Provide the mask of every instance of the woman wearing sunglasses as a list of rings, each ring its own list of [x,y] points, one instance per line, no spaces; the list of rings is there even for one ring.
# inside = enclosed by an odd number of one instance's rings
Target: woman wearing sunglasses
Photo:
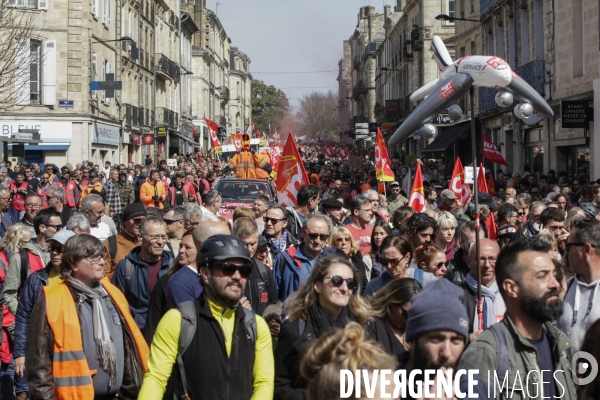
[[[438,278],[442,278],[446,272],[449,262],[446,258],[446,255],[443,250],[435,244],[431,243],[420,246],[415,250],[415,257],[416,265],[421,269],[434,275]]]
[[[388,236],[392,235],[392,231],[389,224],[383,221],[380,221],[375,224],[371,238],[371,252],[363,257],[363,261],[367,267],[367,278],[369,281],[381,275],[385,271],[385,267],[380,262],[381,255],[380,252],[380,247],[384,239]]]
[[[374,317],[373,321],[369,322],[368,329],[371,338],[378,342],[388,354],[398,357],[408,350],[404,335],[412,298],[421,291],[421,286],[416,280],[409,278],[401,278],[391,282],[378,292],[370,301]]]
[[[343,328],[348,322],[355,321],[365,325],[371,318],[371,311],[369,306],[357,293],[359,277],[358,273],[348,259],[339,255],[331,255],[318,260],[311,272],[310,276],[297,293],[288,299],[286,310],[290,322],[283,326],[279,339],[279,343],[275,351],[275,400],[301,400],[306,398],[307,381],[300,377],[300,362],[312,344],[326,332],[336,328]]]
[[[360,282],[360,294],[363,295],[369,280],[367,272],[367,267],[363,260],[363,257],[359,250],[355,240],[349,230],[343,227],[335,228],[334,229],[329,239],[329,246],[340,249],[345,253],[349,260],[359,272]]]

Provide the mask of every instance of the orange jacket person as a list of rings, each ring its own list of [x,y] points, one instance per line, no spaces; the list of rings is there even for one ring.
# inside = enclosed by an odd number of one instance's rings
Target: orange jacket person
[[[165,188],[163,184],[160,180],[159,173],[157,170],[152,170],[148,179],[140,188],[140,200],[144,205],[145,208],[151,207],[155,207],[161,210],[164,208],[163,201],[166,199],[167,195]]]
[[[31,399],[98,399],[111,398],[137,399],[149,355],[149,348],[129,311],[129,306],[123,294],[104,277],[105,248],[101,241],[91,235],[81,234],[72,237],[66,242],[62,255],[61,273],[63,282],[43,287],[44,295],[39,298],[31,313],[26,350],[26,369]]]
[[[245,132],[242,137],[243,147],[241,151],[234,155],[223,170],[223,174],[227,174],[229,170],[236,169],[236,177],[246,179],[257,179],[256,168],[260,168],[271,174],[272,168],[268,161],[262,159],[256,154],[250,151],[250,136]]]
[[[255,153],[255,157],[257,157],[259,161],[259,165],[264,165],[264,163],[267,163],[270,167],[270,155],[268,150],[263,150],[260,154],[256,155]],[[264,169],[259,167],[255,167],[255,169],[256,177],[260,179],[265,179],[269,177],[270,173],[265,170]]]

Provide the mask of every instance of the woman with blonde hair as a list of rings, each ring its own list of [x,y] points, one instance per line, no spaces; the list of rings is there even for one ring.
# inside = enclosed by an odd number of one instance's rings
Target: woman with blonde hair
[[[343,329],[335,329],[324,334],[309,350],[302,362],[301,367],[302,376],[308,383],[308,400],[327,399],[341,399],[340,386],[340,370],[345,369],[353,371],[364,370],[371,372],[375,370],[395,370],[397,366],[396,359],[387,354],[374,342],[365,338],[365,332],[359,324],[351,322]],[[361,379],[361,399],[366,398],[366,387]],[[369,398],[376,399],[384,398],[377,388],[374,397]],[[385,392],[390,393],[394,391],[390,386]],[[350,398],[357,398],[353,389]],[[380,388],[380,383],[376,382],[375,387]]]
[[[442,249],[432,242],[418,247],[415,251],[415,257],[416,265],[421,269],[434,275],[438,278],[443,278],[450,261],[447,260],[447,256]]]
[[[333,229],[329,239],[329,246],[342,250],[346,255],[350,261],[359,272],[360,280],[360,295],[364,294],[369,280],[367,276],[367,267],[363,260],[363,257],[354,238],[349,230],[344,227],[339,227]]]
[[[439,213],[434,217],[438,225],[438,229],[433,241],[439,248],[443,250],[448,261],[452,260],[454,257],[454,249],[456,246],[455,233],[457,225],[457,219],[450,213],[446,211]]]
[[[284,325],[278,338],[279,342],[275,352],[275,387],[274,398],[282,400],[297,399],[304,399],[306,395],[307,383],[300,375],[300,363],[311,344],[325,333],[336,328],[343,328],[350,322],[355,321],[365,325],[371,318],[371,311],[369,305],[357,293],[359,278],[358,272],[346,257],[339,255],[331,255],[318,260],[313,268],[309,277],[298,291],[288,298],[288,303],[285,308],[290,322]]]
[[[411,278],[401,278],[391,282],[378,292],[375,296],[370,299],[374,319],[369,324],[368,328],[371,337],[379,343],[387,353],[395,357],[399,356],[408,350],[408,347],[404,336],[410,307],[412,298],[421,291],[421,285],[415,280]]]

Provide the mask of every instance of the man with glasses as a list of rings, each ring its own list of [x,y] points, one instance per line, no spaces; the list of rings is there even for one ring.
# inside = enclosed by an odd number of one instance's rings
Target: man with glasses
[[[20,222],[25,224],[31,229],[32,233],[32,238],[36,239],[36,232],[34,226],[34,220],[39,211],[42,209],[42,199],[38,194],[34,193],[29,193],[25,198],[25,202],[24,206],[25,208],[25,212]]]
[[[477,310],[477,279],[479,271],[481,271],[483,307],[483,329],[486,329],[502,319],[506,308],[503,300],[500,294],[495,274],[495,268],[496,262],[500,253],[500,248],[497,242],[483,237],[480,241],[480,258],[478,262],[476,259],[476,250],[474,244],[470,245],[468,264],[470,271],[467,275],[466,280],[460,286],[464,291],[465,295],[463,296],[462,301],[467,311],[469,318],[469,327],[470,341],[474,341],[481,332]]]
[[[370,253],[371,249],[371,239],[373,228],[369,223],[373,218],[373,210],[371,202],[365,195],[358,195],[351,200],[350,205],[352,220],[353,221],[345,226],[351,233],[355,240],[363,256]]]
[[[387,197],[388,202],[388,206],[390,209],[390,213],[392,217],[396,210],[405,205],[408,204],[408,200],[401,194],[401,190],[399,182],[395,181],[390,184],[390,191]]]
[[[269,208],[263,218],[265,226],[264,233],[265,238],[273,244],[273,253],[276,255],[283,252],[286,249],[291,246],[299,244],[299,241],[286,229],[288,222],[288,214],[286,209],[280,204],[272,204]]]
[[[6,230],[19,221],[19,212],[16,210],[10,207],[11,193],[9,189],[5,187],[0,187],[0,238],[2,238],[6,232]]]
[[[122,291],[128,302],[137,325],[143,331],[146,321],[151,294],[159,278],[166,274],[172,259],[170,253],[164,249],[168,239],[165,223],[161,218],[150,216],[143,219],[140,225],[141,245],[133,248],[125,257],[117,263],[111,282]]]
[[[56,233],[62,230],[62,225],[59,213],[51,209],[47,209],[39,212],[36,216],[34,222],[35,231],[37,236],[35,242],[31,242],[25,245],[21,256],[11,257],[4,285],[4,297],[8,310],[14,315],[16,315],[18,303],[18,297],[19,291],[25,281],[32,273],[43,269],[51,261],[50,246],[48,239],[53,238]],[[27,260],[27,265],[22,264],[22,260]]]
[[[84,213],[90,224],[90,234],[102,241],[106,239],[111,235],[109,226],[104,222],[100,221],[105,212],[105,203],[100,195],[92,194],[88,194],[83,200],[81,204],[81,212]]]
[[[111,280],[117,263],[130,253],[132,249],[140,245],[140,225],[143,219],[147,216],[146,210],[141,203],[130,203],[125,208],[122,217],[122,228],[120,232],[104,241],[104,244],[107,250],[107,259],[104,267],[105,275]]]
[[[592,219],[587,219],[576,222],[566,242],[566,262],[575,274],[567,284],[567,291],[564,298],[564,311],[559,319],[557,325],[569,338],[574,349],[580,349],[586,332],[594,322],[600,318],[600,312],[598,290],[600,283],[600,222]]]
[[[302,242],[298,245],[291,246],[278,255],[273,267],[275,281],[279,299],[283,301],[288,298],[291,294],[298,290],[301,284],[309,277],[318,257],[324,249],[328,240],[332,226],[331,220],[326,216],[322,214],[311,214],[305,220],[301,230],[301,234]]]
[[[165,245],[165,250],[168,250],[174,260],[178,256],[181,240],[186,230],[185,221],[185,209],[182,207],[172,207],[166,211],[163,217],[163,221],[165,222],[167,229],[167,233],[169,240]]]
[[[64,226],[70,218],[71,212],[70,208],[64,206],[65,191],[62,187],[56,186],[50,186],[46,193],[46,200],[49,208],[51,208],[55,210],[61,214],[61,220]]]

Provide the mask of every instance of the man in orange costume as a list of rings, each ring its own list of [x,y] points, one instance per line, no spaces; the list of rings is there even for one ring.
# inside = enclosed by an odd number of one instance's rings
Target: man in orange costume
[[[250,150],[250,137],[246,132],[242,136],[242,150],[238,153],[234,155],[223,170],[223,174],[226,175],[231,170],[236,170],[236,177],[246,179],[257,179],[257,168],[266,171],[267,175],[273,171],[268,159],[265,159],[263,155],[258,155],[253,151]]]

